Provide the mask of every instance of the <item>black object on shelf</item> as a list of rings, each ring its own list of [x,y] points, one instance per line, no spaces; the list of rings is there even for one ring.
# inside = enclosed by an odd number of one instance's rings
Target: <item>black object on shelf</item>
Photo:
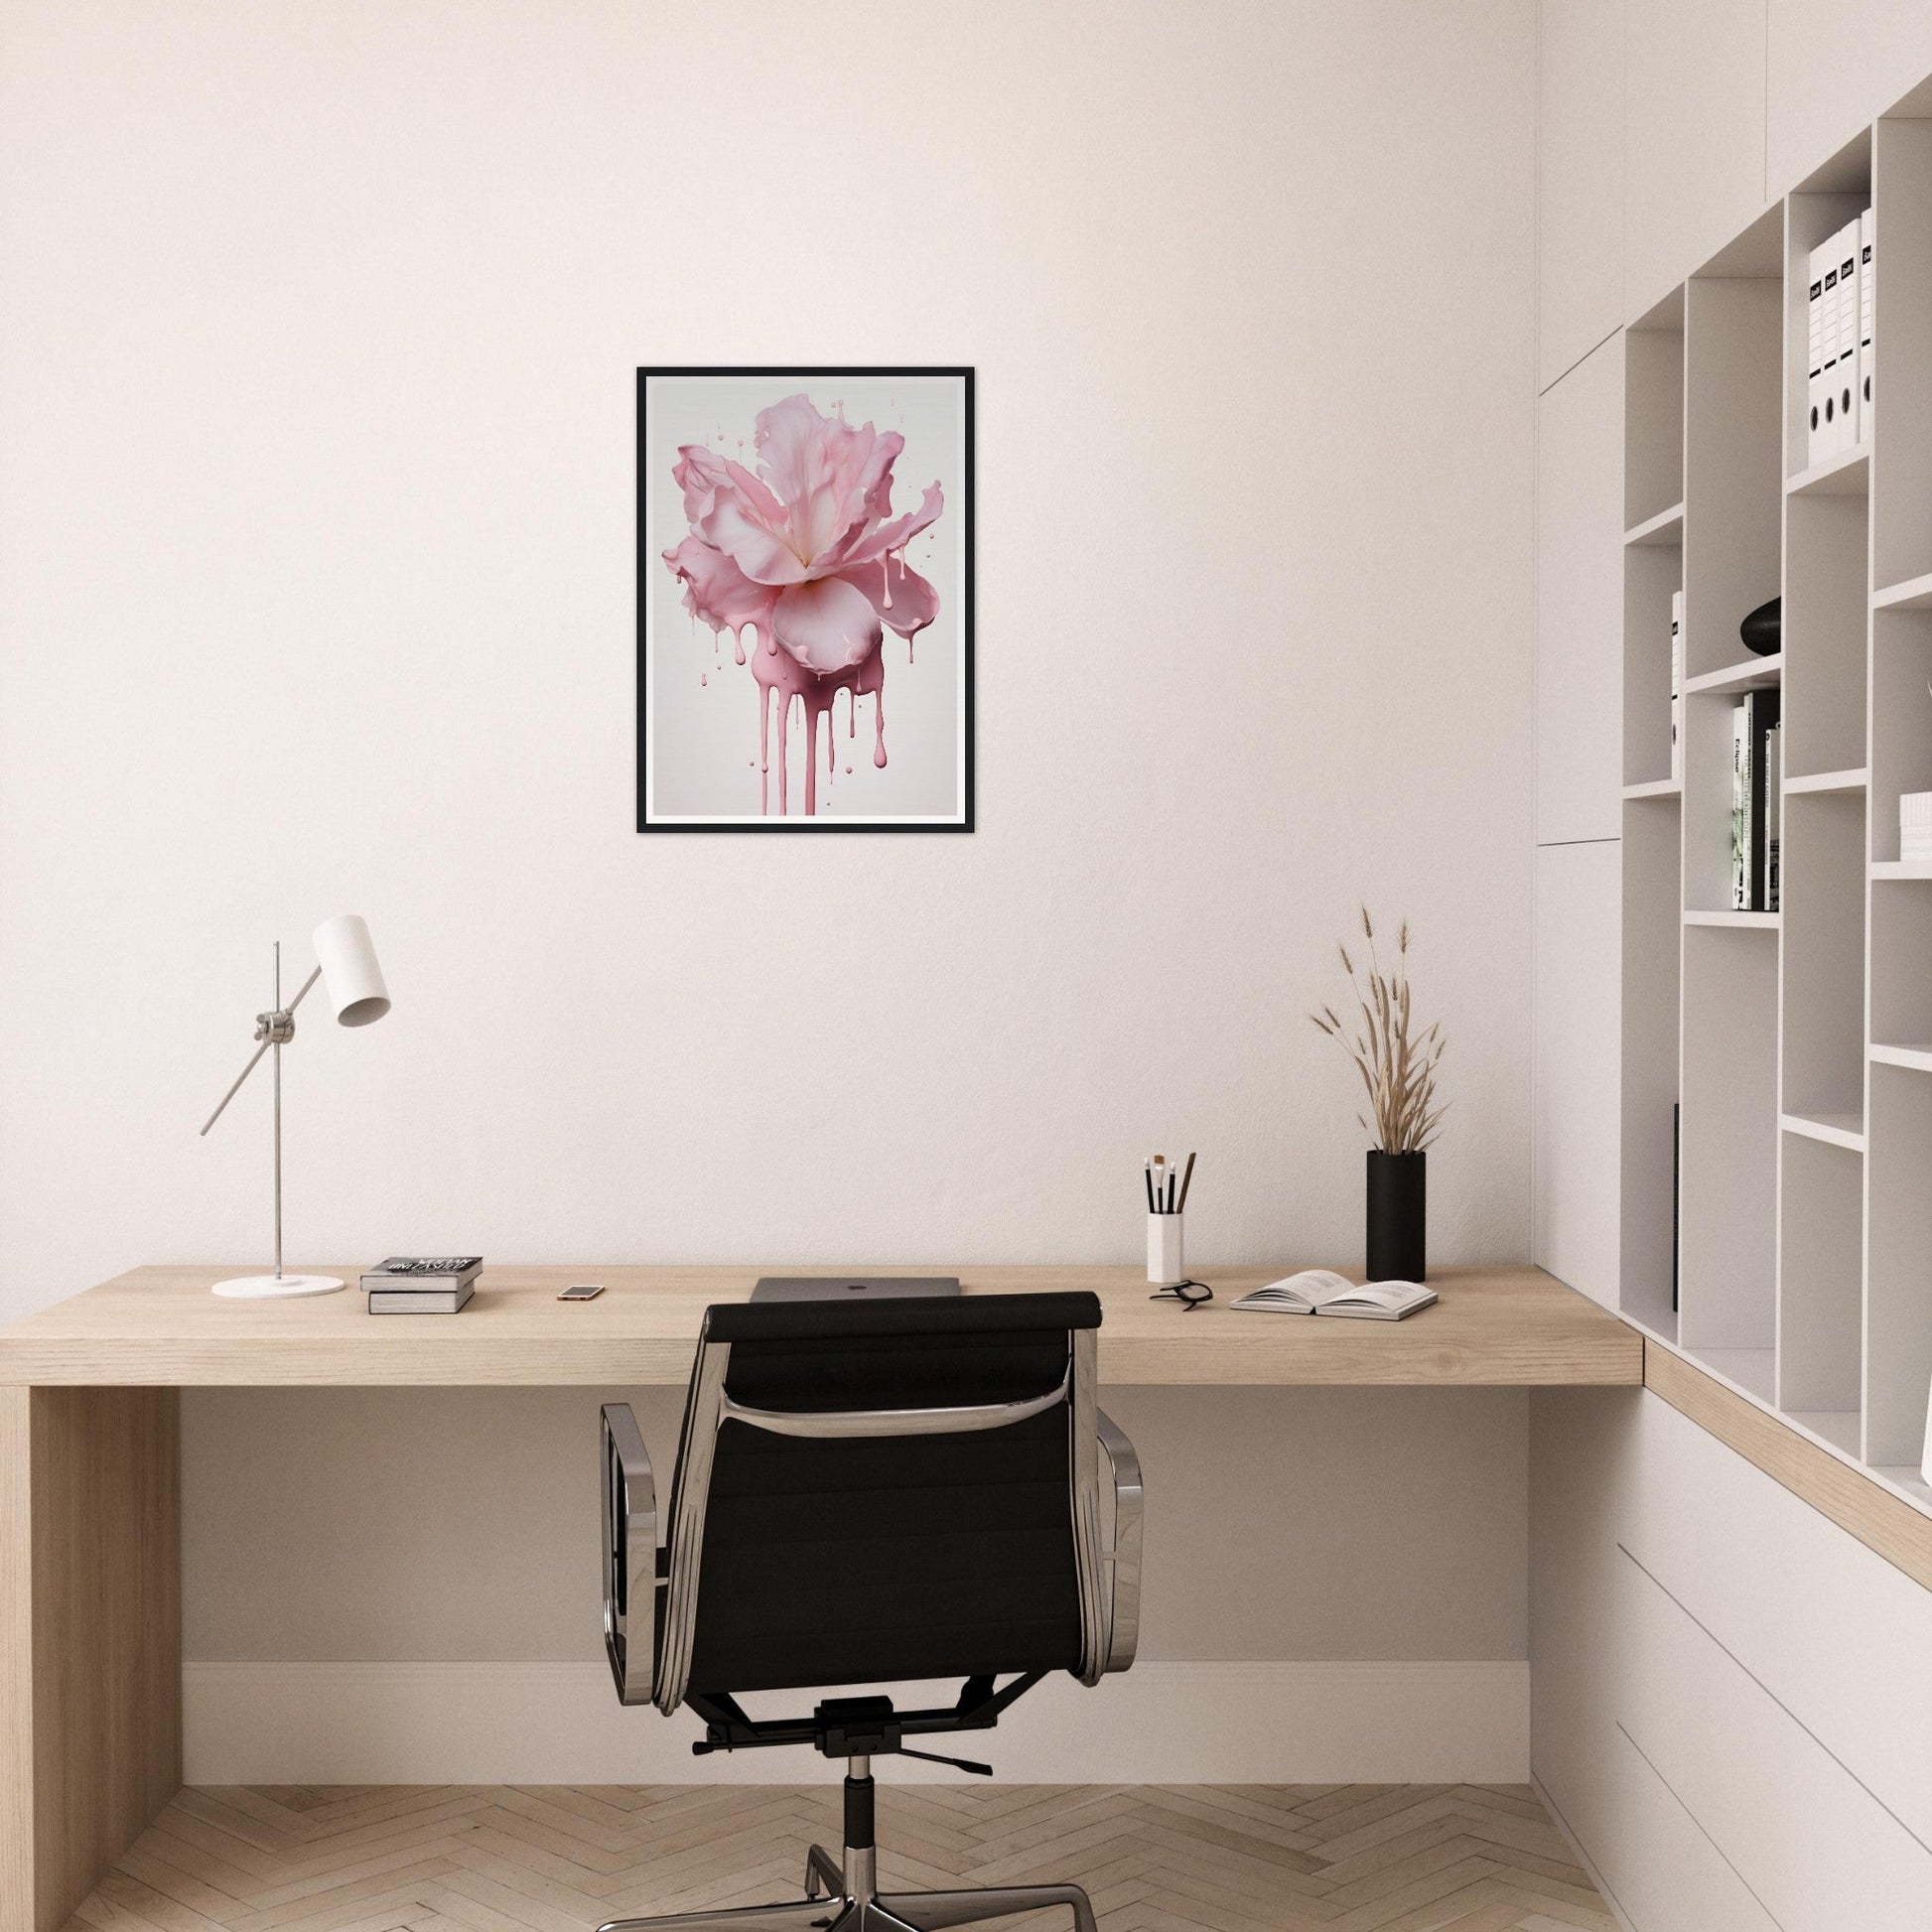
[[[1754,654],[1767,656],[1777,654],[1781,649],[1781,596],[1771,599],[1750,612],[1742,621],[1739,627],[1740,639],[1747,650]]]
[[[1366,1155],[1366,1272],[1370,1281],[1405,1280],[1421,1283],[1426,1279],[1426,1153],[1420,1152],[1394,1154],[1372,1149]]]

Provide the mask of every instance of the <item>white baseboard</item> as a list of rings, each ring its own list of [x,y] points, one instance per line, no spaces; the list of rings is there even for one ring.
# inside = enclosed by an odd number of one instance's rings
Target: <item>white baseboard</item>
[[[1529,1667],[1526,1661],[1144,1663],[1089,1690],[1060,1675],[1029,1694],[993,1731],[961,1734],[959,1753],[991,1760],[1003,1780],[1045,1783],[1193,1782],[1525,1782],[1529,1775]],[[809,1782],[823,1774],[801,1750],[764,1750],[692,1757],[697,1720],[619,1706],[602,1663],[188,1663],[184,1667],[186,1779],[202,1784]],[[891,1768],[893,1778],[961,1775],[901,1759]],[[768,1697],[747,1700],[756,1713],[785,1702]]]

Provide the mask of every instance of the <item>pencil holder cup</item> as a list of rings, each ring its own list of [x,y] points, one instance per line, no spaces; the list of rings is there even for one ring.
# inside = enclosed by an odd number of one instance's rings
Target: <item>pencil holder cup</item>
[[[1184,1215],[1176,1213],[1151,1213],[1147,1218],[1147,1270],[1149,1282],[1158,1286],[1171,1286],[1186,1279],[1183,1236]]]

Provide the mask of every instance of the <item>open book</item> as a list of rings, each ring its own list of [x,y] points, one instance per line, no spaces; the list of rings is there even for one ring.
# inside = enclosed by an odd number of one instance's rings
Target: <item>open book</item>
[[[1235,1300],[1230,1306],[1234,1310],[1397,1320],[1435,1303],[1439,1297],[1428,1287],[1408,1281],[1386,1281],[1357,1286],[1330,1270],[1308,1270],[1263,1287]]]

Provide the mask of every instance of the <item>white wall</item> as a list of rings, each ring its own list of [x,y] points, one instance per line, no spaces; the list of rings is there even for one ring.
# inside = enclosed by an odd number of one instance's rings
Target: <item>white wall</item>
[[[1190,1259],[1358,1257],[1362,1236],[1354,1075],[1306,1023],[1359,897],[1414,921],[1420,999],[1448,1022],[1453,1113],[1432,1173],[1433,1257],[1518,1259],[1528,1248],[1529,693],[1534,30],[1530,1],[1357,9],[1303,5],[814,6],[23,4],[0,18],[0,1314],[18,1313],[147,1258],[263,1259],[268,1092],[250,1091],[206,1143],[194,1131],[243,1057],[276,933],[304,971],[309,927],[340,908],[369,916],[397,1003],[381,1028],[347,1035],[304,1016],[288,1064],[289,1249],[298,1262],[473,1247],[504,1259],[1130,1259],[1140,1238],[1132,1165],[1152,1146],[1200,1148]],[[632,800],[632,371],[639,362],[969,362],[978,366],[978,833],[966,838],[637,838]],[[1522,1656],[1521,1606],[1442,1624],[1443,1655]],[[248,1448],[214,1401],[191,1411],[191,1486]],[[228,1510],[192,1531],[191,1567],[249,1548],[262,1523]],[[1457,1468],[1522,1436],[1515,1400],[1471,1413]],[[1521,1491],[1471,1501],[1482,1546],[1517,1535]],[[515,1417],[479,1395],[462,1426],[488,1437]]]
[[[242,1058],[276,933],[303,963],[313,921],[345,905],[370,916],[397,1000],[380,1030],[349,1036],[308,1020],[289,1063],[289,1241],[306,1258],[454,1245],[533,1257],[1130,1257],[1140,1236],[1132,1165],[1152,1145],[1200,1147],[1193,1237],[1200,1257],[1353,1254],[1361,1241],[1352,1074],[1305,1023],[1359,895],[1415,920],[1422,999],[1449,1020],[1455,1114],[1432,1186],[1440,1256],[1520,1256],[1525,1239],[1531,41],[1526,8],[1098,7],[665,9],[586,5],[17,5],[0,40],[0,255],[9,267],[0,396],[6,656],[0,695],[5,1307],[15,1312],[156,1255],[259,1259],[265,1238],[265,1091],[201,1143],[193,1132]],[[816,841],[634,836],[632,816],[632,370],[639,361],[966,360],[979,366],[979,833]],[[1475,255],[1501,275],[1481,306],[1437,300]],[[1315,298],[1353,233],[1346,329]]]

